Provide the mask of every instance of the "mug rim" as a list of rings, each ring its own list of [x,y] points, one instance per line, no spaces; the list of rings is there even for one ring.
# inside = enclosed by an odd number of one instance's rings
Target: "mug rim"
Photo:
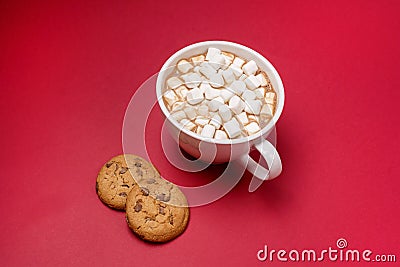
[[[263,56],[261,54],[250,48],[240,44],[228,41],[221,41],[215,40],[213,41],[205,41],[194,43],[178,50],[167,59],[157,75],[156,86],[156,94],[159,106],[167,119],[179,130],[192,137],[201,141],[217,144],[234,144],[250,142],[265,135],[271,130],[278,120],[283,110],[285,97],[284,92],[284,86],[279,74],[273,65]],[[166,107],[162,97],[162,89],[166,79],[165,75],[159,75],[169,68],[174,66],[170,64],[175,60],[179,58],[181,54],[201,46],[211,46],[213,45],[222,45],[229,46],[243,50],[262,61],[266,64],[271,71],[278,85],[278,88],[274,88],[278,96],[278,100],[275,114],[265,127],[255,134],[239,138],[231,139],[219,139],[204,137],[185,128],[178,122],[172,119],[172,117],[169,111]]]

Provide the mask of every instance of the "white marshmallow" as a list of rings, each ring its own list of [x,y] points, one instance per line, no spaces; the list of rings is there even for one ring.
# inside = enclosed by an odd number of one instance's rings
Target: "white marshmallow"
[[[222,76],[223,75],[216,73],[218,74],[215,74],[211,75],[209,79],[210,79],[210,84],[212,87],[219,88],[223,86],[224,86],[224,80]]]
[[[185,104],[185,102],[182,102],[178,101],[174,103],[171,108],[171,111],[175,111],[182,110],[184,108]]]
[[[219,129],[222,123],[222,121],[221,117],[217,114],[215,114],[210,121],[210,124],[214,126],[215,126],[216,129]]]
[[[215,131],[216,130],[214,126],[209,124],[208,124],[204,126],[202,132],[201,130],[201,135],[205,137],[212,138],[213,138]]]
[[[226,133],[224,132],[226,131],[220,130],[216,130],[216,132],[214,136],[215,139],[220,140],[224,139],[228,139],[228,137]]]
[[[231,62],[234,60],[235,56],[231,53],[223,51],[220,53],[227,59]]]
[[[230,138],[234,138],[240,135],[241,131],[240,126],[236,119],[234,118],[231,119],[231,120],[225,123],[224,124],[223,126],[226,132]]]
[[[185,112],[188,119],[193,120],[197,115],[195,108],[189,106],[189,107],[184,108],[183,111]]]
[[[216,70],[207,62],[202,62],[199,68],[199,72],[203,75],[208,79],[214,74],[216,74]]]
[[[235,116],[238,121],[239,122],[243,125],[245,125],[249,123],[249,120],[247,116],[246,112],[243,112],[237,115],[235,115]]]
[[[225,63],[224,64],[221,68],[223,69],[227,69],[232,62],[234,57],[232,54],[228,53],[222,52],[222,56],[223,55],[225,59]]]
[[[260,114],[268,115],[272,116],[272,111],[270,107],[269,108],[268,104],[264,104],[261,109]]]
[[[244,64],[242,68],[245,74],[249,76],[252,75],[254,75],[258,69],[258,67],[254,60],[250,60],[250,61],[245,64]]]
[[[242,99],[247,100],[245,101],[249,100],[253,100],[256,99],[256,95],[253,91],[247,90],[245,90],[242,95]]]
[[[184,59],[180,60],[177,64],[177,68],[180,72],[185,73],[186,73],[191,69],[193,68],[192,64],[187,61],[186,59]]]
[[[248,76],[247,75],[243,73],[238,79],[238,80],[243,81],[246,79],[247,79]]]
[[[217,97],[208,102],[209,106],[209,109],[214,112],[219,110],[219,107],[224,104],[224,100],[220,97]]]
[[[178,101],[178,98],[174,91],[170,90],[167,90],[163,95],[163,97],[165,101],[171,108],[173,104],[177,101]]]
[[[197,126],[196,131],[196,133],[200,135],[203,128],[201,126]]]
[[[244,92],[246,88],[246,84],[242,81],[234,81],[229,87],[232,91],[239,95],[240,95]]]
[[[197,126],[194,123],[187,119],[182,119],[180,122],[184,127],[185,128],[191,131]]]
[[[260,114],[262,102],[259,100],[248,100],[247,102],[246,100],[245,110],[247,113],[252,114],[258,115]]]
[[[187,93],[187,102],[192,105],[195,105],[203,101],[204,100],[204,96],[203,94],[198,87],[196,87],[192,89]]]
[[[181,80],[177,77],[172,77],[167,80],[167,86],[170,88],[174,89],[182,85],[183,84],[182,80]]]
[[[241,100],[239,96],[235,95],[229,101],[229,107],[232,111],[232,112],[236,114],[240,114],[245,106],[244,102]]]
[[[256,89],[255,88],[254,92],[256,96],[257,99],[263,99],[265,95],[266,89],[265,91],[265,87],[260,87]]]
[[[247,131],[248,135],[251,135],[257,133],[259,130],[260,132],[260,127],[256,122],[253,122],[249,123],[249,124],[245,126],[245,130]]]
[[[274,113],[274,105],[270,104],[267,104],[272,114]]]
[[[199,115],[206,117],[208,117],[209,109],[210,108],[206,105],[201,105],[200,108],[199,106],[197,111]]]
[[[219,96],[220,94],[219,90],[211,87],[210,84],[204,83],[202,83],[203,88],[205,92],[205,95],[206,99],[210,100]]]
[[[176,87],[175,92],[180,99],[183,100],[185,99],[187,94],[188,90],[185,86],[181,86],[177,88]]]
[[[222,74],[224,79],[227,84],[228,84],[232,83],[235,79],[235,77],[231,68],[227,68],[229,69],[224,70]]]
[[[181,122],[181,120],[186,118],[186,116],[185,112],[184,112],[181,110],[178,111],[170,115],[175,119],[175,120],[179,122],[180,120]]]
[[[249,122],[253,122],[252,121],[259,123],[260,122],[259,117],[260,116],[252,115],[248,115]],[[261,117],[261,113],[260,111],[260,115]]]
[[[216,48],[211,47],[209,48],[208,49],[206,56],[206,60],[211,60],[215,55],[219,55],[221,54],[221,50]]]
[[[209,61],[209,63],[213,68],[217,70],[221,68],[221,67],[225,65],[225,57],[223,55],[219,54],[215,54]]]
[[[209,119],[202,117],[197,117],[194,122],[196,122],[194,123],[200,126],[203,126],[209,123]]]
[[[236,77],[240,77],[243,73],[243,70],[241,69],[242,68],[236,65],[232,64],[228,67],[231,69],[232,69],[233,73]]]
[[[261,86],[267,86],[268,84],[268,82],[266,74],[263,72],[260,73],[255,76],[260,82]]]
[[[234,94],[230,89],[222,89],[220,90],[220,94],[221,98],[225,101],[223,102],[228,102],[230,99]]]
[[[238,57],[236,57],[233,61],[232,65],[233,65],[237,66],[241,68],[245,62],[244,60]]]
[[[251,75],[247,77],[244,81],[248,89],[253,90],[257,88],[261,85],[260,81],[253,75]]]
[[[185,81],[185,85],[189,88],[194,88],[198,86],[201,83],[202,79],[200,75],[196,73],[187,73],[189,74],[182,75],[181,78]]]
[[[223,121],[225,122],[229,121],[232,117],[232,115],[231,111],[227,105],[223,105],[219,107],[219,114]]]
[[[192,59],[190,59],[195,66],[200,65],[203,61],[204,63],[205,57],[203,55],[200,55],[196,56],[190,58]]]
[[[272,91],[268,92],[265,95],[265,99],[266,103],[271,104],[271,105],[274,104],[276,96],[276,93],[274,92],[270,92]]]
[[[211,87],[208,82],[204,81],[199,85],[200,92],[201,91],[204,95],[205,93],[207,88],[211,88]]]

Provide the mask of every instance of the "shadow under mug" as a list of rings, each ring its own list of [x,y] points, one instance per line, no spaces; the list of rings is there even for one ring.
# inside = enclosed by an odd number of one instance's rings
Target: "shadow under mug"
[[[282,172],[282,163],[276,148],[266,139],[271,133],[282,112],[284,104],[284,88],[280,77],[277,71],[269,61],[257,52],[245,46],[231,42],[223,41],[206,41],[190,45],[174,53],[163,65],[157,77],[156,86],[156,92],[159,106],[167,120],[165,122],[168,131],[183,150],[192,156],[204,162],[211,163],[222,163],[232,161],[237,161],[244,166],[257,178],[261,180],[268,180],[276,177]],[[175,66],[180,59],[187,58],[196,55],[206,53],[209,47],[219,48],[220,50],[232,53],[246,60],[254,60],[260,69],[266,72],[277,95],[277,102],[275,114],[266,126],[262,128],[259,132],[251,136],[234,139],[219,140],[211,138],[206,138],[186,129],[179,123],[173,119],[164,103],[162,96],[166,83],[166,79],[169,77]],[[249,152],[254,147],[257,149],[268,165],[268,170],[260,165],[249,156]]]

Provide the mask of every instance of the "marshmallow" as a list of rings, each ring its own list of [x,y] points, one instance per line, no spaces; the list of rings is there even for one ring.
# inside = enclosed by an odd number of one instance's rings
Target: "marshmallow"
[[[220,97],[217,97],[208,102],[209,105],[209,108],[210,110],[216,112],[214,111],[218,111],[220,106],[224,104],[224,100]]]
[[[229,121],[232,117],[232,115],[231,111],[227,105],[223,105],[219,107],[219,114],[223,121],[225,122]]]
[[[253,75],[251,75],[247,77],[244,81],[248,89],[253,90],[257,88],[261,85],[260,81]]]
[[[167,86],[172,89],[174,89],[178,87],[183,84],[182,80],[178,79],[180,78],[174,77],[172,77],[167,80]]]
[[[242,68],[245,74],[249,76],[252,75],[254,75],[258,69],[257,65],[254,60],[250,60],[250,61],[245,64],[244,64]]]
[[[236,65],[232,64],[228,67],[233,71],[233,73],[236,77],[240,77],[243,73],[243,70],[241,69],[242,68]]]
[[[232,65],[239,66],[237,67],[241,68],[245,62],[244,60],[238,57],[236,57],[233,61]]]
[[[177,101],[179,102],[176,102],[172,105],[171,110],[171,111],[175,111],[182,110],[185,105],[185,103],[183,102]]]
[[[209,83],[202,83],[201,86],[202,86],[202,90],[204,90],[206,99],[210,100],[219,96],[220,94],[219,90],[217,89],[212,88]]]
[[[200,126],[199,125],[196,129],[196,133],[200,135],[203,128]]]
[[[212,87],[219,88],[223,86],[224,86],[224,80],[222,76],[223,75],[216,73],[218,74],[215,74],[211,75],[209,79],[210,79],[210,84]]]
[[[208,124],[204,126],[201,132],[201,135],[205,137],[212,138],[213,138],[215,131],[216,130],[214,126],[209,124]]]
[[[200,65],[203,61],[204,63],[205,57],[203,55],[200,55],[196,56],[190,58],[192,59],[190,59],[195,66]]]
[[[195,105],[203,101],[204,100],[204,96],[203,94],[198,87],[196,87],[192,89],[187,93],[187,102],[192,105]]]
[[[249,122],[254,122],[252,121],[259,123],[260,121],[258,116],[254,115],[248,115],[248,118]],[[261,113],[260,111],[260,115],[261,117]]]
[[[209,63],[213,68],[217,70],[221,68],[221,67],[225,65],[225,57],[223,55],[219,54],[215,54],[209,61]]]
[[[219,55],[221,54],[221,50],[216,48],[211,47],[209,48],[208,49],[206,56],[206,60],[210,60],[216,56],[214,55]]]
[[[244,127],[248,134],[249,135],[251,135],[257,133],[259,130],[260,132],[260,127],[256,122],[252,122],[250,123]]]
[[[230,84],[231,83],[235,80],[235,77],[231,68],[227,68],[229,69],[224,70],[222,73],[224,79],[226,83]]]
[[[191,131],[197,126],[194,123],[187,119],[182,119],[180,122],[184,127],[185,128]]]
[[[180,99],[183,100],[185,99],[187,94],[188,90],[185,86],[181,86],[177,88],[176,87],[175,92]]]
[[[231,90],[227,89],[222,89],[220,90],[220,94],[221,98],[225,101],[223,102],[228,102],[230,99],[234,94]]]
[[[231,62],[234,60],[235,56],[231,53],[223,51],[220,53],[227,59]]]
[[[189,106],[189,107],[184,108],[183,111],[185,112],[188,119],[193,120],[197,115],[196,110],[192,107]]]
[[[222,52],[222,54],[224,57],[225,61],[224,65],[221,66],[221,68],[225,70],[226,69],[227,69],[232,62],[234,57],[232,54],[224,52]]]
[[[238,79],[241,81],[245,81],[243,80],[247,79],[248,76],[246,74],[242,74]]]
[[[175,120],[179,122],[180,120],[181,122],[181,120],[186,118],[186,116],[185,111],[184,113],[181,109],[180,111],[178,111],[174,113],[171,115]]]
[[[206,117],[208,116],[209,111],[209,107],[206,105],[202,105],[200,106],[199,106],[197,111],[199,115]]]
[[[274,105],[272,104],[267,104],[272,114],[274,113]]]
[[[265,73],[263,72],[260,73],[255,76],[260,82],[261,86],[267,86],[268,84],[268,79]]]
[[[238,114],[242,112],[245,105],[243,101],[241,100],[239,96],[235,95],[229,101],[229,107],[232,111],[233,113]]]
[[[243,125],[245,125],[249,123],[249,120],[247,116],[246,112],[243,112],[237,115],[235,115],[235,116],[238,121],[239,122]]]
[[[234,118],[231,119],[231,120],[225,123],[224,124],[223,126],[226,132],[230,138],[234,138],[240,135],[241,131],[240,126],[236,119]]]
[[[212,75],[216,74],[216,70],[208,63],[206,62],[202,62],[199,68],[199,72],[203,75],[209,80]]]
[[[256,95],[253,91],[247,90],[245,90],[242,95],[242,99],[247,100],[245,101],[249,100],[253,100],[256,99]]]
[[[265,87],[260,87],[256,89],[255,88],[254,92],[256,96],[257,99],[263,99],[265,95],[266,89],[265,91]]]
[[[183,73],[187,73],[189,70],[193,68],[193,66],[185,59],[183,59],[179,61],[177,65],[177,69],[181,72]]]
[[[270,105],[274,104],[276,97],[276,96],[275,92],[267,92],[265,95],[265,100],[267,104],[272,104]]]
[[[215,126],[216,129],[219,129],[222,123],[222,119],[221,118],[218,114],[215,114],[210,121],[209,125],[210,124],[214,126]]]
[[[224,139],[228,139],[228,137],[226,133],[224,132],[226,131],[220,130],[216,130],[214,137],[215,139],[220,140]]]
[[[203,126],[209,123],[209,119],[202,117],[197,117],[194,122],[196,122],[194,123],[200,126]]]
[[[246,88],[246,84],[242,81],[235,81],[228,87],[232,90],[237,94],[240,95],[243,93]]]
[[[268,104],[264,104],[261,109],[260,114],[272,116],[272,111]]]
[[[244,108],[247,113],[252,114],[258,115],[260,114],[262,102],[259,100],[247,100],[246,103],[245,108]]]
[[[189,74],[182,75],[181,78],[185,81],[185,85],[189,88],[194,88],[198,86],[201,83],[202,79],[200,75],[196,73],[187,73]]]
[[[174,91],[170,90],[167,90],[163,95],[164,100],[171,108],[172,106],[178,99],[178,98]]]

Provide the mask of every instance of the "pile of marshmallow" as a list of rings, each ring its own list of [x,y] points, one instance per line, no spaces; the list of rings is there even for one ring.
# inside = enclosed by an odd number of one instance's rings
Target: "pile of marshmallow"
[[[243,59],[233,54],[210,47],[205,55],[197,55],[190,58],[180,60],[166,82],[166,89],[163,95],[164,102],[174,119],[180,123],[187,129],[207,138],[224,139],[239,138],[252,135],[260,131],[272,118],[276,103],[276,95],[266,73],[259,69],[255,61],[251,60],[247,62]]]

